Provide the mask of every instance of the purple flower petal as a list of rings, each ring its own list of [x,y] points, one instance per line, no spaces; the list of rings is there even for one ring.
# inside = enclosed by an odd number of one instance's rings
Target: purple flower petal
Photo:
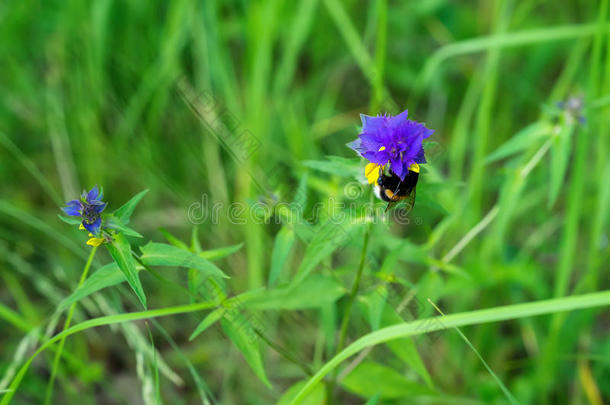
[[[407,171],[403,162],[399,159],[392,159],[390,162],[391,171],[403,180],[406,177]]]
[[[388,119],[388,126],[394,128],[400,127],[400,126],[405,124],[407,121],[408,114],[408,110],[406,110],[401,113],[395,116]]]
[[[347,144],[348,147],[357,152],[360,152],[362,142],[360,138],[355,138],[357,139]]]
[[[99,194],[99,190],[97,185],[96,185],[88,192],[86,200],[89,202],[93,201],[98,199]]]
[[[106,208],[107,204],[108,203],[104,203],[98,202],[101,204],[97,204],[97,200],[95,205],[94,203],[93,206],[94,211],[98,213],[99,214]]]
[[[366,114],[361,114],[360,117],[362,122],[363,128],[363,132],[376,131],[383,127],[386,122],[386,116],[377,116],[377,117],[365,115]]]
[[[82,222],[83,226],[90,232],[95,235],[99,233],[101,225],[101,218],[99,217],[91,224],[90,224],[85,221]]]
[[[81,215],[78,208],[74,207],[65,207],[61,209],[68,215],[71,216],[81,216]]]
[[[81,216],[80,212],[82,209],[82,203],[78,200],[72,200],[66,203],[67,206],[61,209],[68,215],[73,216]]]
[[[406,176],[409,166],[413,163],[426,163],[422,142],[424,138],[430,137],[434,131],[425,127],[422,123],[407,119],[408,114],[406,110],[395,116],[380,116],[374,117],[361,115],[363,127],[361,132],[356,140],[348,145],[363,157],[373,163],[385,166],[389,161],[391,170],[402,179]]]
[[[425,156],[423,147],[422,147],[414,159],[414,162],[418,164],[424,164],[427,162]]]

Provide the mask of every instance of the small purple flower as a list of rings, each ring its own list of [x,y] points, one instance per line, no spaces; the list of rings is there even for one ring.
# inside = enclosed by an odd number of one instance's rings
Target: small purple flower
[[[85,189],[81,196],[80,200],[72,200],[66,203],[67,207],[63,207],[63,211],[68,215],[82,218],[82,226],[87,230],[94,235],[98,235],[100,231],[102,222],[101,215],[107,204],[102,201],[103,195],[96,184],[88,193]]]
[[[347,145],[372,163],[384,166],[390,162],[390,170],[403,180],[407,174],[410,166],[415,163],[426,163],[422,142],[435,131],[429,129],[422,123],[407,119],[407,110],[395,116],[381,115],[374,117],[361,114],[363,129],[356,140]]]

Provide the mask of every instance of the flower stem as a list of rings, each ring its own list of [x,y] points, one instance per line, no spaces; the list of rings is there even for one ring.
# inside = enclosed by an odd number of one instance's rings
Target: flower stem
[[[364,238],[360,261],[357,273],[355,277],[342,320],[339,341],[336,352],[339,353],[344,347],[352,306],[359,289],[359,285],[366,261],[366,257],[370,235],[371,223],[370,221],[366,227],[364,234]],[[333,396],[337,378],[337,371],[336,369],[334,375],[327,387],[327,396],[328,404],[332,405],[334,400]]]
[[[339,352],[343,349],[345,342],[347,330],[351,313],[351,309],[356,296],[357,295],[361,278],[366,260],[366,256],[369,240],[371,224],[370,221],[365,229],[363,247],[361,253],[360,264],[349,295],[341,325],[341,329],[338,347],[337,348],[337,352]]]
[[[53,391],[54,382],[65,342],[65,337],[59,341],[57,350],[55,354],[50,377],[46,392],[45,401],[45,405],[50,405]],[[82,285],[86,278],[96,251],[98,247],[93,247],[91,251],[82,273],[77,288],[78,288]],[[67,317],[64,324],[63,331],[69,328],[71,321],[77,302],[73,302],[69,308]]]

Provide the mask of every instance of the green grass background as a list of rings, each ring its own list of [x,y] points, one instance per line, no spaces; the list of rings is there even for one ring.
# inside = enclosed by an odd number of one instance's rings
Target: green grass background
[[[269,285],[271,273],[281,285],[295,280],[304,260],[315,259],[310,271],[343,286],[332,301],[322,291],[311,291],[294,310],[279,304],[260,310],[265,338],[317,371],[336,354],[340,324],[363,249],[363,235],[370,232],[368,251],[376,261],[366,263],[346,334],[348,343],[378,328],[402,321],[392,318],[406,297],[387,294],[390,275],[427,317],[436,314],[428,298],[448,315],[609,289],[608,210],[610,206],[610,28],[608,1],[360,1],[130,1],[6,1],[0,7],[0,371],[4,377],[41,343],[60,329],[48,324],[60,302],[75,289],[88,253],[83,234],[57,219],[60,205],[95,184],[103,185],[107,201],[116,208],[142,189],[151,189],[133,215],[132,226],[151,240],[163,241],[162,227],[189,244],[194,227],[186,213],[205,194],[211,204],[250,203],[273,195],[280,202],[301,201],[308,218],[318,207],[328,212],[333,201],[347,201],[344,190],[357,163],[329,160],[328,156],[355,157],[345,145],[358,134],[359,113],[397,112],[403,109],[435,131],[409,225],[348,223],[350,239],[339,247],[291,236],[291,227],[280,224],[231,223],[226,217],[194,225],[203,250],[244,243],[242,249],[217,263],[231,277],[226,286],[232,296]],[[560,313],[548,308],[543,316],[491,323],[476,317],[458,332],[449,329],[434,337],[396,343],[419,351],[419,356],[389,345],[374,346],[358,368],[329,394],[333,372],[309,398],[310,403],[450,404],[473,403],[574,404],[600,404],[610,402],[610,314],[603,308]],[[308,376],[261,338],[258,343],[271,389],[263,384],[221,328],[211,328],[191,342],[187,340],[205,313],[193,313],[85,330],[67,340],[52,403],[106,404],[171,403],[270,404],[290,400]],[[74,321],[140,310],[126,285],[99,292],[78,303]],[[151,309],[189,304],[183,272],[164,270],[166,281],[141,273]],[[48,351],[36,358],[12,403],[42,404],[54,353]],[[237,159],[210,127],[211,119],[236,133],[249,132],[261,145],[248,159]],[[202,121],[184,99],[184,89],[213,96],[216,105]],[[558,109],[555,103],[572,97],[582,98],[584,108],[575,114]],[[111,260],[101,252],[94,261],[94,270]],[[364,189],[356,205],[369,202],[370,190]],[[340,375],[353,357],[335,371]]]

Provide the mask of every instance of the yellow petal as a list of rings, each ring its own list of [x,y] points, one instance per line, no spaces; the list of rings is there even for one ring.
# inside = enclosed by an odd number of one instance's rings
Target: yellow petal
[[[88,245],[96,247],[100,245],[104,242],[104,238],[100,238],[92,237],[85,243]]]
[[[79,230],[84,230],[86,229],[81,222],[79,225],[79,229],[78,227]]]
[[[420,166],[418,164],[414,163],[412,164],[411,164],[408,170],[412,171],[416,173],[420,173]]]
[[[379,167],[381,166],[375,163],[368,163],[365,168],[365,175],[368,180],[369,184],[374,184],[376,183],[379,176]]]

